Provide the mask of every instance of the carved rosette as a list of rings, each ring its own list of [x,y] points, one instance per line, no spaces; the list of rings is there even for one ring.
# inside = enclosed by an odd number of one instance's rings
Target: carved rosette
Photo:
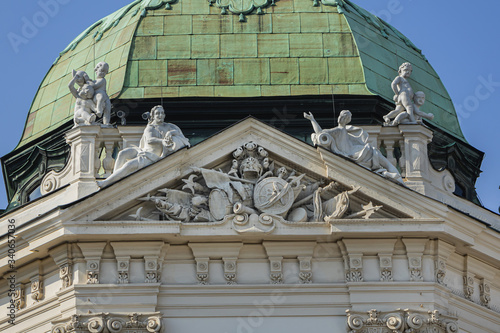
[[[346,281],[349,282],[363,282],[362,263],[362,255],[350,255],[349,258],[349,267],[346,273]]]
[[[98,260],[88,260],[87,263],[87,284],[99,284],[99,277],[100,261]]]
[[[128,258],[117,258],[118,279],[117,282],[119,284],[128,284],[129,282],[129,273],[130,259]]]
[[[471,301],[474,293],[474,275],[469,273],[465,273],[467,274],[463,277],[464,285],[464,290],[465,298]]]
[[[41,278],[42,277],[38,275],[30,279],[31,283],[31,298],[36,302],[38,302],[43,299],[43,282]]]
[[[145,267],[146,277],[145,282],[148,283],[156,283],[160,282],[160,277],[161,279],[159,268],[158,259],[156,258],[146,258],[145,256]]]
[[[161,313],[139,314],[123,314],[102,313],[98,314],[94,314],[74,315],[70,318],[65,319],[52,322],[52,328],[51,333],[100,333],[104,332],[117,333],[161,333],[163,329]]]
[[[281,284],[284,282],[284,278],[282,268],[282,263],[283,257],[269,257],[270,263],[270,276],[271,284]]]
[[[202,285],[206,285],[208,284],[209,270],[209,258],[197,258],[196,261],[196,271],[198,283]]]
[[[391,282],[393,281],[392,260],[392,256],[390,255],[380,255],[379,253],[380,273],[380,281],[387,282]]]
[[[223,258],[224,266],[224,277],[226,280],[228,285],[231,285],[236,284],[236,276],[237,258]]]
[[[300,283],[305,284],[313,283],[312,282],[312,267],[311,262],[312,258],[310,257],[298,257],[299,263],[299,270],[300,268],[299,275]]]
[[[410,281],[423,281],[422,268],[422,261],[421,256],[411,255],[409,255],[408,258],[409,269],[410,275]]]
[[[24,286],[23,284],[18,284],[15,288],[12,298],[14,303],[15,309],[20,310],[25,307],[26,303],[26,299],[25,295]]]
[[[483,279],[480,282],[479,286],[480,296],[480,301],[481,305],[486,307],[489,308],[491,299],[490,292],[490,284],[487,280]]]
[[[433,311],[422,311],[406,309],[405,310],[399,309],[393,312],[381,312],[373,309],[366,312],[359,312],[347,310],[347,325],[351,333],[365,333],[369,332],[380,333],[401,333],[405,332],[420,333],[426,333],[430,332],[437,333],[454,333],[458,332],[457,318],[449,316],[441,316],[437,310]]]
[[[62,284],[61,290],[67,288],[72,285],[72,265],[69,263],[65,263],[60,266],[60,270],[59,274]]]

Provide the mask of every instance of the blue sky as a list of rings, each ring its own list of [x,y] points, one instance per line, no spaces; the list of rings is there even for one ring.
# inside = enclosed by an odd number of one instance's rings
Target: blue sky
[[[500,21],[498,17],[500,2],[493,0],[474,2],[467,0],[443,1],[423,0],[351,0],[356,4],[376,14],[397,28],[421,49],[444,83],[457,109],[462,130],[469,143],[486,154],[481,168],[483,172],[477,182],[477,190],[482,203],[489,209],[498,213],[500,202],[500,64]],[[0,123],[0,157],[12,151],[20,140],[30,106],[40,83],[58,55],[73,39],[94,22],[120,8],[133,0],[88,0],[83,2],[75,0],[25,0],[21,1],[4,1],[0,15],[0,56],[4,75],[1,81],[2,113],[3,119]],[[26,44],[18,45],[17,49],[9,42],[8,33],[22,34],[21,30],[26,20],[33,22],[34,17],[39,18],[44,4],[57,3],[57,7],[51,6],[53,12],[27,40]],[[3,181],[0,185],[0,209],[8,206]]]

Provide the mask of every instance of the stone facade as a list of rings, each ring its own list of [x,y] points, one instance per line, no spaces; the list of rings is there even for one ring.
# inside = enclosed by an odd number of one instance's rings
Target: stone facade
[[[355,163],[321,148],[312,147],[254,119],[248,119],[195,146],[185,148],[99,191],[89,186],[99,176],[98,167],[80,168],[82,159],[68,166],[72,171],[54,175],[66,180],[42,199],[5,215],[0,223],[6,232],[13,224],[15,228],[15,260],[10,267],[7,255],[1,261],[1,310],[0,329],[9,332],[188,332],[200,330],[207,332],[300,332],[308,328],[318,332],[461,332],[495,332],[500,325],[500,288],[495,278],[500,271],[498,263],[499,220],[497,216],[456,197],[433,182],[430,173],[406,174],[418,184],[413,189],[391,181]],[[238,219],[231,214],[215,220],[186,222],[162,215],[153,202],[143,199],[161,195],[163,189],[182,190],[193,171],[200,168],[230,173],[235,151],[253,141],[264,149],[277,170],[282,167],[308,181],[335,182],[340,190],[360,187],[350,195],[346,214],[327,220],[297,220],[289,214],[261,220],[262,224],[242,229]],[[96,141],[119,140],[122,147],[139,138],[143,128],[124,136],[119,129],[101,129],[86,125],[73,130],[75,139],[85,137],[87,131]],[[411,131],[402,127],[379,128],[366,127],[375,142],[400,135],[403,143]],[[427,189],[446,197],[460,210],[422,194]],[[368,216],[356,214],[369,202],[381,207]],[[6,236],[0,244],[2,253],[8,254],[9,242]],[[410,160],[411,168],[428,169]],[[87,163],[95,163],[95,158],[87,158]],[[73,140],[78,146],[86,141]]]

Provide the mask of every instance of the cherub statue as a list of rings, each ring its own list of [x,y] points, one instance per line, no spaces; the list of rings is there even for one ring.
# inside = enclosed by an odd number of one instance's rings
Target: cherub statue
[[[144,131],[139,147],[130,147],[120,151],[117,157],[113,172],[107,179],[97,182],[99,187],[103,188],[130,174],[151,164],[158,161],[163,158],[182,148],[190,146],[189,141],[183,134],[179,127],[173,124],[164,122],[165,116],[165,112],[162,106],[156,106],[151,110],[149,122]]]
[[[91,81],[87,73],[83,71],[77,71],[73,70],[73,77],[75,78],[75,82],[80,88],[83,87],[84,84],[89,84]]]
[[[391,85],[391,87],[395,94],[393,98],[396,104],[396,109],[392,111],[384,117],[385,122],[389,123],[391,118],[395,117],[405,110],[408,114],[409,122],[415,123],[414,108],[413,100],[414,96],[414,93],[412,88],[408,81],[408,79],[412,73],[412,65],[407,62],[402,64],[399,68],[399,74],[394,80]]]
[[[314,144],[319,145],[335,153],[346,157],[361,165],[382,175],[387,178],[403,183],[400,173],[382,154],[378,149],[370,145],[368,141],[368,135],[363,129],[349,125],[352,116],[351,112],[347,110],[342,110],[338,119],[338,126],[334,128],[323,130],[316,121],[311,113],[304,113],[304,117],[311,121],[314,131],[311,136]]]
[[[86,73],[81,71],[73,71],[73,78],[70,82],[68,86],[71,92],[76,99],[75,107],[74,112],[74,127],[85,125],[90,125],[94,123],[96,119],[96,113],[95,115],[96,107],[93,98],[95,93],[92,85],[88,84],[87,82],[88,77]],[[75,87],[75,83],[81,87],[77,90]]]
[[[109,65],[105,62],[100,62],[95,66],[96,80],[92,81],[88,84],[91,84],[95,91],[94,100],[96,107],[96,112],[97,116],[103,118],[103,125],[110,125],[111,111],[111,103],[108,95],[106,89],[106,81],[105,77],[109,71]]]
[[[419,91],[414,94],[414,111],[415,119],[416,123],[422,123],[422,118],[425,118],[431,120],[435,117],[432,113],[426,113],[420,110],[420,108],[425,102],[425,95],[423,91]],[[410,123],[409,117],[410,118],[408,113],[403,111],[399,113],[396,117],[389,125],[394,126],[404,123]],[[387,117],[391,114],[389,113],[386,117]]]

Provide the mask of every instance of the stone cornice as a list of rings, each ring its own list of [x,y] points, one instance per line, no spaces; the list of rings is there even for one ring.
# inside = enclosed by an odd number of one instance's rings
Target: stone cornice
[[[30,232],[33,238],[25,237],[28,246],[22,249],[18,248],[16,254],[16,258],[18,265],[40,258],[46,257],[49,249],[59,244],[78,241],[104,241],[109,240],[116,241],[135,240],[139,234],[143,240],[156,241],[160,240],[175,243],[189,240],[194,241],[198,239],[208,241],[212,238],[226,241],[287,239],[288,240],[315,240],[319,238],[330,241],[348,237],[352,238],[377,237],[385,238],[402,236],[407,237],[422,237],[439,238],[457,245],[461,252],[470,253],[483,260],[499,266],[496,245],[500,239],[500,235],[476,223],[470,219],[458,227],[448,219],[444,221],[436,219],[373,219],[367,220],[337,220],[331,225],[327,223],[297,223],[288,225],[278,229],[272,235],[257,235],[247,236],[237,234],[228,223],[202,223],[183,224],[178,222],[156,221],[71,221],[60,224],[50,233],[44,234],[46,224],[42,223],[31,227]],[[0,253],[7,251],[7,244],[5,240],[0,245]],[[7,270],[6,258],[2,258],[0,262],[0,266]],[[2,270],[0,274],[6,272]]]

